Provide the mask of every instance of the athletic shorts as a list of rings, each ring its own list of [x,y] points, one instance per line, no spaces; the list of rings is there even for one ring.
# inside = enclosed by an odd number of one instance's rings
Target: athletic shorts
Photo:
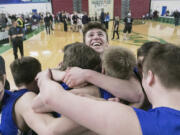
[[[123,33],[127,33],[125,32],[131,33],[132,27],[132,25],[129,25],[125,26],[125,27],[123,31]]]

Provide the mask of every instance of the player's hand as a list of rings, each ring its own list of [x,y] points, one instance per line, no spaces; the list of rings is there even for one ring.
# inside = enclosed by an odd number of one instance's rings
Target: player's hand
[[[83,69],[76,67],[72,67],[74,68],[70,68],[66,70],[66,73],[63,79],[61,80],[64,82],[70,87],[72,88],[82,84],[85,83],[86,80],[85,79],[84,69]]]
[[[50,111],[51,109],[51,103],[53,99],[57,94],[62,94],[59,92],[64,91],[57,82],[52,81],[51,76],[52,78],[51,71],[50,69],[47,70],[43,71],[39,73],[36,77],[37,85],[38,83],[39,91],[40,91],[38,95],[34,98],[32,108],[33,106],[33,109],[37,112],[41,112]]]

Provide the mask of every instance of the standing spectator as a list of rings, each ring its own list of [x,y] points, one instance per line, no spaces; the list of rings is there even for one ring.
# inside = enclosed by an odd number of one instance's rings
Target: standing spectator
[[[54,15],[52,14],[50,14],[50,27],[53,32],[54,28],[53,30],[53,25]]]
[[[153,13],[153,19],[155,19],[155,21],[158,17],[158,11],[156,9]]]
[[[14,13],[11,17],[11,21],[13,22],[17,20],[17,18],[15,14]]]
[[[50,34],[50,27],[51,23],[50,14],[48,13],[46,13],[46,15],[44,19],[44,20],[46,31],[47,34]]]
[[[7,24],[7,19],[5,15],[6,14],[0,14],[0,25],[2,32],[4,32]]]
[[[19,16],[17,20],[17,26],[21,28],[22,28],[23,32],[23,39],[27,39],[25,37],[25,22],[23,17],[21,16]]]
[[[123,31],[124,35],[124,40],[130,39],[129,38],[130,33],[131,35],[132,25],[133,19],[131,17],[131,13],[128,13],[128,15],[126,18],[125,16],[124,23],[125,26]],[[128,37],[126,33],[128,32]]]
[[[78,17],[76,12],[75,11],[73,17],[72,15],[73,25],[73,31],[77,32],[78,30],[77,25]]]
[[[177,9],[173,14],[175,21],[175,26],[178,26],[179,22],[180,15],[180,11],[179,13]]]
[[[80,12],[79,14],[78,12],[78,16],[77,14],[78,18],[77,23],[79,33],[80,31],[81,33],[82,27],[82,18],[83,14]]]
[[[105,16],[104,9],[101,10],[100,18],[101,24],[105,24]]]
[[[63,22],[62,16],[63,12],[62,10],[61,13],[60,11],[58,15],[59,17],[59,22]]]
[[[62,21],[64,24],[64,30],[66,33],[68,29],[67,28],[67,22],[68,24],[67,18],[65,13],[62,13]]]
[[[98,21],[97,12],[95,12],[95,21]]]
[[[110,18],[109,13],[108,11],[105,17],[105,24],[107,30],[109,26],[109,24]]]
[[[119,18],[120,17],[116,16],[113,24],[113,34],[112,41],[114,38],[116,32],[117,36],[117,39],[119,39],[119,31],[118,33],[119,27]]]
[[[165,16],[169,16],[170,13],[168,9],[165,14]]]
[[[12,26],[9,30],[9,41],[13,48],[14,59],[15,58],[16,60],[18,57],[17,52],[18,50],[17,51],[18,47],[22,58],[24,56],[23,43],[23,30],[22,28],[17,26],[17,22],[15,21],[14,21]]]
[[[87,24],[89,20],[88,17],[87,12],[84,12],[84,15],[82,17],[82,23],[83,25]]]

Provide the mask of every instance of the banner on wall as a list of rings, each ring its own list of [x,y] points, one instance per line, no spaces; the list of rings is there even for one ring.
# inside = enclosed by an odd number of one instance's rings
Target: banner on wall
[[[88,2],[89,8],[89,16],[91,17],[95,17],[97,14],[98,19],[100,15],[102,9],[104,9],[104,12],[107,13],[108,11],[111,19],[113,18],[114,4],[114,0],[88,0],[89,4]]]
[[[16,4],[29,3],[39,3],[50,2],[50,0],[0,0],[0,4]]]
[[[163,6],[162,9],[161,17],[162,16],[164,16],[166,14],[167,6]]]

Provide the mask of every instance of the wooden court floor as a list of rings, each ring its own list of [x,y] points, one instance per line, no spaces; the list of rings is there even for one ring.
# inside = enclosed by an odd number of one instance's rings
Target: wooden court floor
[[[52,68],[57,67],[57,66],[63,58],[63,54],[62,50],[64,46],[70,43],[76,42],[77,41],[82,42],[82,33],[78,32],[71,32],[69,29],[69,32],[63,32],[63,24],[58,24],[54,25],[54,31],[50,34],[52,35],[47,35],[45,31],[43,31],[40,33],[25,41],[24,42],[24,51],[25,56],[32,56],[36,58],[41,62],[43,70],[48,68]],[[128,48],[136,54],[137,49],[144,43],[148,41],[159,41],[163,43],[169,42],[175,44],[180,45],[180,26],[176,27],[173,25],[162,23],[150,21],[147,21],[145,24],[133,25],[133,31],[129,40],[123,40],[123,35],[122,31],[124,26],[122,23],[120,26],[120,39],[118,40],[111,40],[112,36],[112,22],[110,22],[109,27],[108,33],[109,39],[109,44],[111,45],[122,46]],[[1,54],[4,58],[6,63],[6,69],[7,77],[10,83],[11,87],[11,89],[16,89],[16,87],[13,81],[9,66],[10,64],[14,59],[13,53],[12,49],[11,49]]]

